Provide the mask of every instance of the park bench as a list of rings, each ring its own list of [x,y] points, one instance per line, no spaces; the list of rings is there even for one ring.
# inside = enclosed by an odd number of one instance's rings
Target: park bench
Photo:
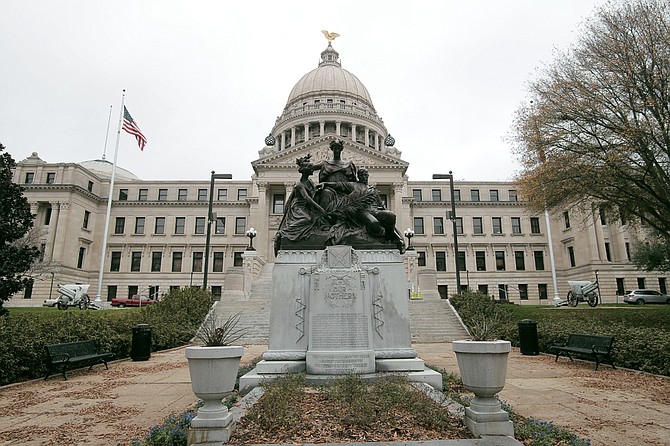
[[[103,363],[108,370],[107,360],[114,355],[109,352],[99,353],[93,340],[80,341],[47,345],[45,347],[47,352],[48,368],[45,380],[49,377],[54,369],[62,366],[62,373],[65,380],[67,380],[66,371],[69,366],[80,364],[90,364],[89,370],[96,364]]]
[[[595,370],[597,370],[601,361],[606,360],[616,370],[611,355],[612,346],[614,341],[614,337],[610,336],[570,333],[568,337],[568,342],[564,345],[554,345],[550,347],[556,351],[556,362],[560,356],[564,354],[572,360],[572,355],[589,357],[595,359]]]

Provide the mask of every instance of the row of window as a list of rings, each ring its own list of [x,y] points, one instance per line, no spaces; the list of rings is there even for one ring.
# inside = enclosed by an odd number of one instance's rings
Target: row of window
[[[476,235],[483,235],[485,232],[483,217],[472,217],[472,233]],[[433,234],[438,235],[445,234],[444,217],[433,217]],[[502,217],[491,217],[491,234],[503,234],[503,222]],[[523,234],[522,230],[521,217],[510,217],[511,234]],[[414,217],[414,233],[417,235],[425,234],[424,221],[424,217]],[[538,217],[530,217],[530,230],[531,234],[541,234],[540,221]],[[457,217],[455,221],[457,234],[464,234],[462,217]]]
[[[285,194],[273,194],[273,213],[278,214],[283,214],[285,198]],[[167,188],[162,188],[157,191],[156,201],[168,201],[169,197]],[[177,190],[177,201],[189,201],[188,189],[183,188]],[[216,192],[216,201],[228,201],[228,196],[227,189],[220,188]],[[148,201],[149,197],[149,189],[142,188],[138,190],[137,201]],[[208,201],[208,189],[201,188],[197,190],[197,201]],[[128,189],[120,189],[118,197],[119,201],[128,201],[129,196]],[[237,189],[237,201],[244,201],[247,197],[247,189]]]
[[[431,189],[431,201],[435,202],[439,202],[443,201],[441,189]],[[489,189],[489,202],[497,202],[501,201],[499,191],[496,189]],[[480,189],[470,189],[470,201],[475,202],[481,201]],[[423,189],[413,189],[412,194],[414,201],[423,201]],[[518,202],[517,192],[513,189],[507,190],[508,196],[508,201],[513,202]],[[454,189],[454,201],[462,201],[460,189]]]
[[[445,251],[435,251],[435,269],[438,271],[447,271],[447,263],[446,259],[447,255]],[[486,251],[475,251],[475,265],[476,271],[487,271]],[[495,271],[506,271],[506,260],[505,251],[494,251]],[[515,270],[520,271],[526,270],[525,251],[514,251],[514,260]],[[544,257],[544,251],[533,251],[535,270],[540,271],[545,270]],[[468,269],[466,265],[466,251],[459,251],[457,257],[458,267],[459,271],[465,271]],[[426,252],[422,251],[417,251],[418,256],[417,261],[418,266],[426,266]]]
[[[24,178],[24,184],[33,184],[36,180],[34,172],[26,172]],[[56,172],[46,172],[46,179],[45,184],[54,184],[56,179]],[[87,186],[87,190],[92,193],[94,182],[89,180]]]
[[[174,219],[173,234],[178,235],[184,235],[186,231],[187,217],[169,217]],[[152,217],[154,220],[154,235],[162,235],[166,234],[166,227],[167,217]],[[144,235],[146,231],[147,217],[134,217],[134,235]],[[200,235],[204,235],[206,230],[206,217],[195,217],[194,220],[193,234]],[[125,234],[126,230],[126,217],[116,217],[115,221],[114,234],[119,235]],[[243,235],[246,230],[246,217],[235,217],[235,229],[234,234]],[[214,229],[214,234],[225,234],[226,224],[226,217],[216,217]]]
[[[159,291],[160,287],[157,285],[151,285],[141,292],[148,291],[148,294],[151,299],[159,299]],[[118,293],[118,285],[108,285],[107,290],[107,301],[110,301],[117,297]],[[222,286],[212,285],[210,288],[213,300],[220,300],[222,293]],[[127,297],[130,298],[134,295],[141,293],[138,285],[128,285],[127,289],[128,291]],[[177,290],[181,288],[178,284],[169,286],[169,291]],[[189,286],[193,286],[192,282]]]
[[[143,255],[141,251],[131,251],[129,272],[140,272],[141,268]],[[151,252],[151,272],[161,272],[163,267],[163,252],[159,251]],[[224,268],[224,252],[220,251],[213,251],[212,272],[223,272]],[[171,272],[182,272],[184,253],[173,251],[171,258]],[[191,272],[203,272],[203,252],[192,252],[192,259]],[[122,251],[111,251],[110,272],[120,272]],[[233,266],[243,266],[243,252],[233,252]]]
[[[156,191],[155,200],[158,201],[169,201],[169,190],[166,188],[160,188]],[[189,189],[185,188],[180,188],[177,190],[176,201],[189,201]],[[149,188],[141,188],[137,190],[137,201],[149,201]],[[216,201],[228,201],[228,190],[225,188],[220,188],[216,190]],[[198,201],[208,201],[208,188],[197,188],[196,199]],[[129,189],[123,188],[119,189],[118,200],[121,201],[129,201]],[[239,188],[237,191],[237,201],[244,201],[247,197],[247,188]]]

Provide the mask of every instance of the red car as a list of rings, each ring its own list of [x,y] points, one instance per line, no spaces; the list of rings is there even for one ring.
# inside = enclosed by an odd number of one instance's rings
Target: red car
[[[112,307],[117,307],[121,308],[126,307],[140,307],[149,305],[155,303],[156,301],[151,299],[147,296],[141,295],[134,295],[130,298],[116,298],[112,299],[111,304]]]

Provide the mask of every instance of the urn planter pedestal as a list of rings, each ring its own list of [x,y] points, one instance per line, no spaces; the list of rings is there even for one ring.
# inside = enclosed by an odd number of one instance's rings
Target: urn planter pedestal
[[[188,360],[193,393],[204,402],[191,422],[188,437],[188,445],[222,445],[228,441],[235,426],[232,416],[222,401],[234,388],[240,362],[244,349],[240,346],[227,346],[205,347],[194,346],[186,348],[185,355]]]
[[[503,388],[505,384],[508,358],[512,344],[508,341],[481,341],[463,340],[452,342],[452,348],[455,353],[464,387],[476,394],[470,406],[466,408],[464,421],[469,430],[476,435],[493,435],[514,436],[513,424],[509,419],[509,414],[502,409],[499,400],[495,397]]]

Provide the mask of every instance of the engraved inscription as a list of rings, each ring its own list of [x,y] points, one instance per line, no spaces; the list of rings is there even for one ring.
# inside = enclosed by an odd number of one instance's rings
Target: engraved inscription
[[[357,297],[357,295],[351,283],[351,278],[348,276],[332,276],[328,278],[328,284],[325,295],[326,301],[331,308],[336,308],[351,307],[354,303]]]
[[[362,353],[358,354],[354,352],[349,352],[345,354],[331,354],[318,352],[311,354],[310,366],[313,370],[317,370],[325,374],[365,373],[374,371],[374,367],[372,367],[372,360],[369,353]]]
[[[355,349],[370,348],[370,344],[368,326],[368,318],[363,314],[320,314],[312,316],[312,323],[313,327],[311,331],[310,348],[315,350],[328,349]]]

